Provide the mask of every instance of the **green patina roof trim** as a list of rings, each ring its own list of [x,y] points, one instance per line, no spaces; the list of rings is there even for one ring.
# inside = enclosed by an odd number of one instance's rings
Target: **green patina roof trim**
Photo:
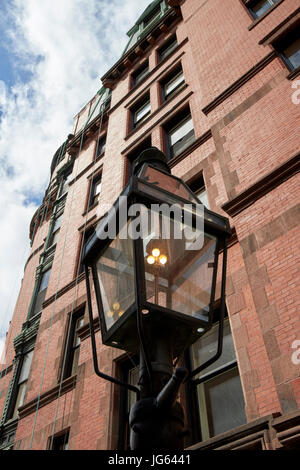
[[[160,20],[169,9],[170,8],[166,1],[167,0],[154,0],[145,10],[141,16],[138,19],[135,24],[127,33],[130,38],[121,56],[122,57],[132,45],[136,43],[140,38],[150,30],[154,23]],[[151,12],[159,5],[161,5],[161,10],[160,14],[155,17],[153,21],[149,23],[145,29],[141,30],[141,25],[143,21],[147,16],[151,14]],[[133,43],[133,36],[139,32],[141,31],[139,36],[138,34]]]

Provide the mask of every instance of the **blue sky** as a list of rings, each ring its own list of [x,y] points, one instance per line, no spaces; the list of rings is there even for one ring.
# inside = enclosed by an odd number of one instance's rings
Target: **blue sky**
[[[149,0],[0,0],[0,204],[2,216],[0,220],[1,251],[0,258],[0,352],[19,291],[25,262],[30,253],[28,234],[30,221],[40,202],[49,181],[49,169],[53,154],[72,130],[73,116],[88,102],[101,86],[100,78],[120,56],[128,40],[126,33],[149,4]],[[27,292],[29,306],[32,292]],[[20,332],[13,331],[12,338]]]

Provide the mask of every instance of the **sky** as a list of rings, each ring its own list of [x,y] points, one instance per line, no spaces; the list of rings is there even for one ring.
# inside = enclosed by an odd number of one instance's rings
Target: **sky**
[[[32,217],[42,201],[45,190],[49,182],[51,161],[55,152],[72,130],[73,117],[95,94],[101,86],[100,78],[119,58],[126,45],[128,38],[126,34],[149,4],[151,0],[0,0],[0,213],[0,356],[19,291],[26,261],[30,253],[29,236],[29,225]]]

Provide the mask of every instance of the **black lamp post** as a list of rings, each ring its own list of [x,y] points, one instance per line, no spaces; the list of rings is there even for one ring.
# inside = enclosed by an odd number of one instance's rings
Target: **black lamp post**
[[[95,371],[99,376],[136,392],[138,400],[130,411],[131,449],[179,449],[183,447],[184,415],[182,407],[176,399],[181,383],[194,376],[207,365],[219,357],[222,349],[222,334],[225,299],[226,240],[230,233],[229,220],[206,209],[181,179],[172,176],[164,155],[157,148],[151,148],[141,153],[135,164],[133,174],[130,181],[85,247],[84,261],[85,267],[92,346]],[[101,372],[98,367],[94,330],[89,275],[90,268],[92,272],[103,344],[134,353],[140,353],[139,388],[122,382]],[[174,364],[185,350],[212,326],[219,253],[223,249],[221,300],[221,313],[217,354],[187,377],[186,369],[179,367],[174,370]]]

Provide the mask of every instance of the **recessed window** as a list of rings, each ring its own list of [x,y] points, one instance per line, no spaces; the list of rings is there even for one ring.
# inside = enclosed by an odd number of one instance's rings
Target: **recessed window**
[[[50,237],[48,245],[49,247],[57,243],[58,238],[61,226],[63,214],[62,214],[55,218],[52,228]]]
[[[287,66],[290,71],[296,70],[300,65],[300,37],[299,28],[289,33],[276,43],[274,45],[275,49],[278,51],[285,62]]]
[[[46,294],[50,276],[51,270],[51,268],[42,273],[39,283],[39,287],[37,293],[35,297],[34,305],[32,309],[32,316],[38,313],[42,310],[42,305],[45,299]]]
[[[159,3],[143,20],[143,26],[144,30],[146,28],[153,22],[157,19],[161,12],[161,8]]]
[[[136,71],[135,70],[132,74],[132,86],[135,86],[141,82],[149,73],[149,64],[147,59]]]
[[[166,136],[167,144],[167,153],[169,158],[173,158],[183,151],[190,145],[194,142],[195,138],[193,123],[192,118],[190,112],[186,112],[183,114],[181,114],[176,117],[169,123],[165,127]]]
[[[127,155],[127,159],[129,160],[129,176],[132,176],[133,167],[134,161],[138,158],[142,151],[143,151],[151,147],[151,136],[149,136],[140,144],[135,148]]]
[[[84,249],[86,244],[93,234],[94,234],[95,230],[92,226],[91,228],[87,229],[83,235],[82,236],[81,242],[80,245],[79,270],[78,274],[80,274],[84,272],[84,266],[82,262],[84,251]]]
[[[237,366],[234,346],[228,319],[224,322],[223,352],[220,358],[205,369],[199,374],[200,382],[197,387],[197,397],[199,412],[202,441],[246,423],[245,406],[241,383]],[[191,347],[192,361],[194,369],[211,357],[215,354],[217,348],[218,326],[217,324],[207,333],[201,338]]]
[[[132,128],[134,128],[141,124],[150,114],[151,113],[150,96],[146,94],[146,98],[145,96],[142,101],[138,102],[131,110],[132,120]]]
[[[274,5],[279,1],[277,0],[257,0],[249,3],[248,8],[252,15],[255,19],[260,17]]]
[[[175,70],[170,74],[161,82],[162,92],[162,97],[163,101],[165,101],[169,99],[175,94],[183,87],[185,83],[184,76],[181,66]]]
[[[172,54],[173,51],[177,48],[178,44],[176,35],[174,35],[167,41],[166,41],[162,47],[158,49],[158,57],[159,61],[161,61],[167,57]]]
[[[68,341],[66,347],[67,348],[66,353],[66,357],[63,378],[65,379],[76,374],[78,369],[79,354],[80,346],[80,339],[78,333],[79,328],[83,327],[84,321],[84,311],[81,311],[72,315],[70,328],[69,329],[69,336]]]
[[[16,387],[14,394],[14,403],[12,407],[12,411],[11,418],[16,418],[18,415],[18,410],[24,403],[25,396],[29,375],[33,354],[33,350],[23,355],[22,361],[18,376]]]
[[[63,173],[60,184],[59,197],[63,196],[68,191],[70,182],[71,180],[72,172],[72,168],[71,168],[67,170],[67,171]]]
[[[96,155],[96,159],[97,158],[101,156],[104,155],[106,146],[106,135],[100,138],[99,139],[97,143]]]
[[[121,387],[120,390],[119,427],[118,450],[130,450],[130,444],[129,440],[130,436],[129,417],[130,410],[136,401],[136,394],[133,392]],[[124,382],[132,385],[137,386],[139,377],[139,373],[138,358],[135,356],[129,358],[123,362],[120,366],[120,372],[121,378]]]
[[[208,208],[209,208],[209,204],[205,185],[203,176],[201,175],[195,178],[192,182],[187,184],[189,187],[198,198],[202,204],[203,204]]]
[[[62,450],[68,450],[69,448],[69,431],[65,431],[65,432],[60,433],[52,438],[51,436],[49,439],[49,449],[57,451]]]
[[[101,190],[102,182],[102,175],[100,175],[98,176],[93,178],[91,185],[91,190],[89,202],[89,207],[93,206],[97,201],[98,201]]]

